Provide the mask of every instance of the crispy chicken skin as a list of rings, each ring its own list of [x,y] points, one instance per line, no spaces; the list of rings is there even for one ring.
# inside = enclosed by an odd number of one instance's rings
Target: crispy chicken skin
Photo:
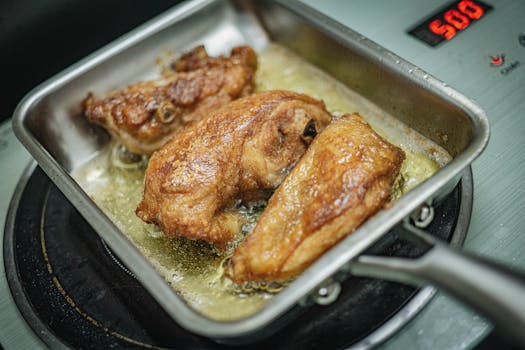
[[[87,119],[105,128],[130,151],[142,154],[150,154],[171,139],[181,129],[204,118],[212,111],[239,97],[252,93],[254,88],[254,77],[257,66],[257,58],[255,52],[249,47],[243,46],[232,49],[230,57],[209,57],[203,46],[199,46],[183,55],[172,66],[173,70],[166,71],[160,79],[134,83],[123,89],[114,91],[99,99],[89,94],[83,103],[84,115]]]
[[[358,114],[347,115],[335,119],[314,140],[308,150],[273,195],[254,229],[236,249],[226,271],[226,276],[236,282],[282,280],[296,275],[304,270],[318,257],[379,210],[388,202],[394,181],[404,159],[404,152],[380,137],[370,127]]]
[[[331,121],[331,115],[326,111],[324,103],[302,94],[285,91],[267,91],[238,99],[210,114],[208,118],[180,132],[174,139],[152,155],[146,170],[143,199],[135,212],[145,222],[157,224],[167,236],[179,236],[207,241],[223,250],[241,229],[242,217],[236,206],[240,201],[249,202],[264,198],[281,183],[291,168],[304,153],[316,131],[322,130]]]

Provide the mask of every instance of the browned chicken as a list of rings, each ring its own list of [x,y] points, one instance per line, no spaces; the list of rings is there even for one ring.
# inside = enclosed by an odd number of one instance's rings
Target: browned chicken
[[[226,271],[226,275],[237,283],[249,281],[267,281],[282,280],[298,274],[311,264],[314,260],[379,210],[388,202],[393,184],[404,158],[404,152],[380,137],[370,127],[357,113],[334,119],[321,134],[316,137],[305,154],[273,195],[254,229],[237,248]]]
[[[183,55],[173,66],[173,70],[165,73],[161,79],[134,83],[123,89],[114,91],[99,100],[90,93],[83,103],[84,114],[89,120],[104,127],[130,151],[142,154],[150,154],[168,141],[181,129],[204,118],[212,111],[239,97],[250,94],[254,87],[254,76],[257,66],[257,58],[255,52],[249,47],[242,46],[232,49],[230,57],[209,57],[202,45]]]
[[[137,215],[146,222],[158,224],[163,232],[170,236],[179,236],[208,241],[223,250],[241,229],[243,219],[237,206],[240,201],[248,202],[266,198],[271,190],[275,189],[306,150],[316,132],[324,129],[331,119],[322,102],[301,94],[285,91],[268,91],[241,98],[214,112],[197,124],[182,131],[174,139],[152,155],[146,170],[144,196],[136,211]]]

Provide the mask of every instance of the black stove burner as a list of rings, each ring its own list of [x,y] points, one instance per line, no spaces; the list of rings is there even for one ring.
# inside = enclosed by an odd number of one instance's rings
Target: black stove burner
[[[165,348],[188,349],[201,348],[220,349],[228,347],[188,332],[175,323],[133,276],[115,262],[115,258],[98,236],[47,177],[40,168],[36,168],[19,187],[12,204],[5,230],[4,253],[8,281],[17,305],[32,328],[52,349],[60,346],[88,349],[113,348]],[[329,306],[313,306],[272,337],[243,348],[285,349],[294,348],[339,348],[351,345],[365,338],[399,312],[419,292],[415,288],[385,281],[361,278],[351,278],[342,284],[342,292],[337,301]],[[450,240],[457,222],[461,195],[461,184],[436,210],[436,218],[427,231],[445,240]],[[396,241],[388,245],[385,254],[408,255],[415,254],[412,248]]]

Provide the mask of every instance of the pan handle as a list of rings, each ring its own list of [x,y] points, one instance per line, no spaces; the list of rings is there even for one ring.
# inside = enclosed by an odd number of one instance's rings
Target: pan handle
[[[418,245],[426,245],[432,248],[422,256],[415,259],[374,256],[361,256],[348,264],[347,268],[355,275],[379,278],[410,284],[423,285],[428,283],[438,286],[472,307],[492,320],[498,329],[525,346],[525,275],[493,262],[461,252],[444,244],[420,229],[413,226],[406,220],[403,225],[406,238]]]

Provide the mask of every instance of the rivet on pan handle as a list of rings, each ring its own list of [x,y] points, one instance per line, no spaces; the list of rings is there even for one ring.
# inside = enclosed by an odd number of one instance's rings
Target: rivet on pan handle
[[[330,279],[322,284],[317,290],[317,292],[314,296],[314,302],[320,305],[328,305],[336,301],[341,291],[341,287],[340,283],[334,280]]]
[[[415,211],[410,217],[412,220],[414,225],[419,228],[425,228],[433,221],[434,217],[434,208],[430,202],[426,202],[421,205],[418,210]]]
[[[340,282],[335,278],[330,277],[321,283],[309,294],[303,298],[299,301],[299,305],[304,307],[309,306],[315,303],[319,305],[329,305],[336,301],[340,294],[342,289]]]

